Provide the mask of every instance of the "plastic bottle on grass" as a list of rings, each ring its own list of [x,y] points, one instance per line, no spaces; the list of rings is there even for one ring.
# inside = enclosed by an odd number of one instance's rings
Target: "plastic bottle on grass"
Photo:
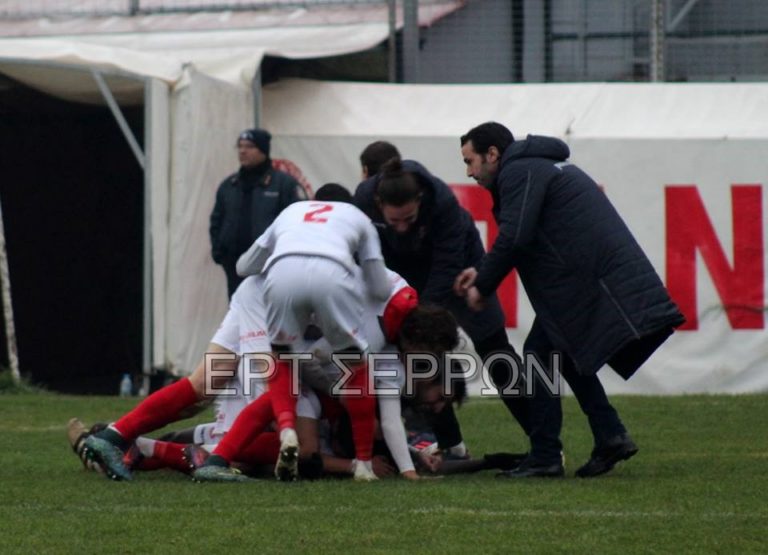
[[[133,383],[130,374],[125,373],[122,378],[120,382],[119,391],[119,396],[124,397],[128,397],[132,395],[132,389]]]

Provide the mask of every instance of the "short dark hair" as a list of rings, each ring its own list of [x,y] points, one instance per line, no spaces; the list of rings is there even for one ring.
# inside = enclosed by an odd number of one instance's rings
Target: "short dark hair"
[[[410,312],[403,320],[398,333],[398,341],[403,340],[423,348],[434,354],[441,355],[456,348],[459,342],[458,325],[454,316],[445,308],[434,305],[419,305]]]
[[[400,158],[394,158],[385,163],[381,168],[380,179],[376,188],[376,197],[382,204],[399,207],[404,205],[410,202],[419,200],[422,193],[422,189],[416,176],[410,172],[404,171]]]
[[[486,154],[491,146],[495,146],[501,155],[514,140],[513,135],[510,130],[500,123],[494,122],[486,122],[475,127],[470,130],[460,138],[461,146],[464,146],[467,142],[471,141],[475,152],[479,154]]]
[[[349,190],[337,183],[327,183],[320,187],[315,193],[314,200],[323,201],[353,203],[353,197]]]
[[[368,177],[378,174],[381,170],[381,167],[388,161],[393,158],[401,158],[399,151],[393,144],[385,141],[376,141],[367,145],[360,155],[360,163],[366,169]]]

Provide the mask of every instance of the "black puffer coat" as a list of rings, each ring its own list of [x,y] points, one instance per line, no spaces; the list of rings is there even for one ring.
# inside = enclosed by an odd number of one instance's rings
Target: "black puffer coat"
[[[567,160],[570,153],[566,144],[556,138],[529,136],[526,140],[513,142],[503,154],[498,175],[491,189],[500,235],[480,265],[476,285],[483,296],[492,293],[511,269],[516,268],[541,325],[554,346],[571,356],[579,373],[592,374],[629,344],[680,325],[685,319],[670,298],[657,273],[626,225],[605,195],[588,175]],[[649,352],[621,372],[626,379],[637,369]],[[667,337],[662,333],[659,344]]]

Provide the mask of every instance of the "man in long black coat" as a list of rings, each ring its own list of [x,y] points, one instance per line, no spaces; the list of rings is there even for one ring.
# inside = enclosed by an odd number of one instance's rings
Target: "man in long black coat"
[[[456,281],[456,292],[466,294],[469,307],[479,308],[512,269],[516,268],[537,316],[523,348],[526,353],[532,353],[548,365],[553,352],[562,353],[560,369],[589,420],[595,443],[591,459],[575,473],[585,478],[605,473],[638,451],[595,374],[605,363],[610,365],[627,380],[684,320],[644,252],[605,195],[588,175],[567,160],[570,154],[567,144],[555,138],[535,136],[516,142],[508,128],[492,121],[474,128],[461,138],[462,154],[469,175],[492,193],[499,232],[496,242],[477,267],[465,270]],[[559,397],[548,392],[539,378],[531,404],[531,451],[527,462],[506,475],[511,477],[563,475],[560,435],[562,416]]]

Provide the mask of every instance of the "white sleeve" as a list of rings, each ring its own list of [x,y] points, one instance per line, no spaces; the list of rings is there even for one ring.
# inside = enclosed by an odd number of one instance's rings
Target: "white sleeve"
[[[365,220],[361,222],[360,234],[357,252],[359,262],[362,263],[368,260],[383,260],[383,256],[378,232],[366,215],[360,215]]]
[[[380,415],[380,421],[383,437],[396,465],[401,473],[415,469],[408,447],[407,438],[404,426],[402,422],[401,413],[400,396],[383,395],[377,397],[379,405]]]
[[[363,276],[369,295],[376,301],[386,301],[391,295],[393,291],[393,285],[387,274],[387,269],[382,260],[374,259],[369,259],[361,262],[362,266]]]
[[[240,256],[236,264],[236,271],[239,276],[244,277],[261,273],[273,249],[273,224],[258,238],[254,242],[248,250]]]

